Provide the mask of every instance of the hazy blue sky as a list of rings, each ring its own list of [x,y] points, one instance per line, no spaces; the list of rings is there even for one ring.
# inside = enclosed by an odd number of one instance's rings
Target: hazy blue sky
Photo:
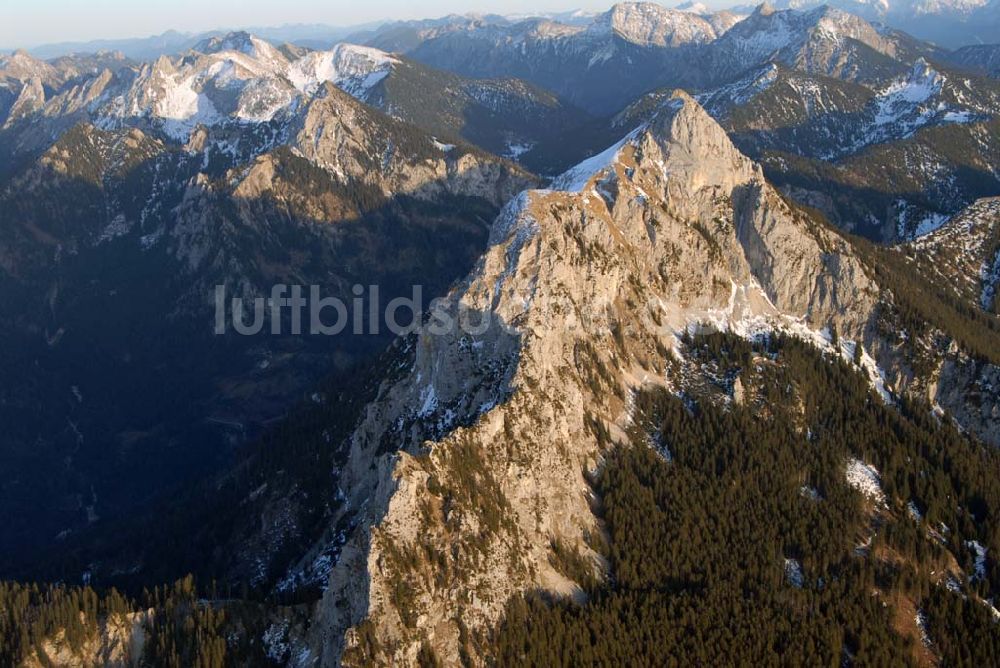
[[[254,26],[276,26],[291,23],[320,23],[338,26],[346,26],[389,18],[411,19],[438,16],[450,13],[495,12],[507,14],[576,9],[606,9],[614,0],[430,0],[424,3],[402,0],[376,0],[347,2],[340,0],[0,0],[0,48],[31,46],[53,42],[87,40],[103,38],[143,37],[174,29],[186,32]],[[664,0],[662,4],[672,6],[682,0]]]

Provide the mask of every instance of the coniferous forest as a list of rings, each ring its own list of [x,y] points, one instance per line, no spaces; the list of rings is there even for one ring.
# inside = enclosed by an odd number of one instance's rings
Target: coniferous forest
[[[936,656],[947,666],[994,666],[1000,653],[1000,629],[989,606],[1000,586],[997,568],[990,560],[978,575],[969,541],[978,541],[991,555],[1000,550],[1000,454],[964,437],[950,424],[939,424],[926,405],[885,406],[869,390],[866,380],[844,362],[784,336],[754,345],[732,335],[712,334],[689,341],[689,352],[724,375],[739,372],[742,382],[764,393],[741,407],[730,404],[722,393],[695,398],[658,391],[637,398],[642,427],[634,432],[632,447],[615,447],[593,481],[603,533],[592,538],[590,547],[604,558],[607,572],[599,580],[591,577],[592,562],[561,559],[576,566],[569,575],[586,586],[586,604],[529,596],[512,602],[498,637],[498,665],[574,666],[579,665],[841,665],[847,661],[856,666],[925,665]],[[871,464],[880,472],[886,504],[877,503],[845,484],[845,464],[852,457]]]

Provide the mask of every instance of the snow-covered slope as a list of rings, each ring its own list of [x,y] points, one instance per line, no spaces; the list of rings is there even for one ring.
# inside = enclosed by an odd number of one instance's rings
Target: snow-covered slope
[[[726,120],[728,128],[737,133],[756,133],[757,145],[806,156],[832,160],[856,153],[871,145],[910,138],[922,128],[980,122],[995,117],[1000,109],[1000,87],[989,80],[969,76],[957,71],[941,71],[920,57],[907,73],[881,84],[863,86],[820,75],[813,75],[771,63],[739,80],[703,94],[699,98],[715,117]]]
[[[88,73],[74,67],[75,77],[60,85],[69,73],[20,53],[1,62],[0,70],[0,128],[19,123],[16,147],[21,151],[43,150],[75,122],[86,121],[108,130],[132,127],[164,135],[174,142],[186,143],[199,126],[209,131],[199,144],[215,145],[223,152],[245,158],[282,142],[311,99],[331,84],[361,101],[430,132],[446,143],[464,140],[500,155],[516,158],[547,137],[584,122],[588,115],[536,86],[511,78],[472,80],[369,47],[343,43],[318,52],[286,46],[279,49],[252,34],[238,32],[205,40],[187,53],[132,67],[125,64]]]
[[[288,115],[326,83],[331,83],[360,99],[364,99],[374,85],[381,81],[396,61],[389,55],[370,48],[341,44],[328,51],[313,51],[293,61],[267,42],[246,33],[235,33],[201,43],[190,55],[174,59],[163,57],[141,68],[130,87],[97,113],[103,126],[109,127],[119,122],[147,119],[160,125],[167,134],[178,140],[185,140],[197,125],[215,126],[229,122],[246,123],[265,123]]]
[[[905,16],[967,14],[988,4],[989,0],[835,0],[831,2],[822,2],[818,0],[778,0],[774,5],[781,8],[798,9],[808,9],[825,4],[870,18],[885,18],[889,16],[900,18]]]
[[[607,114],[621,110],[630,100],[657,87],[704,89],[726,84],[773,60],[802,72],[879,85],[907,73],[918,56],[938,53],[934,48],[904,35],[880,29],[857,15],[825,6],[806,11],[778,10],[764,3],[748,16],[731,12],[704,14],[647,3],[619,3],[585,27],[562,25],[545,20],[528,20],[511,24],[457,21],[407,33],[407,37],[394,42],[392,31],[372,37],[371,44],[394,44],[415,59],[436,67],[474,76],[515,75],[543,86],[596,113]]]
[[[197,126],[216,127],[286,123],[305,103],[329,82],[363,102],[400,60],[375,49],[341,43],[326,51],[280,49],[249,33],[237,32],[201,41],[189,52],[176,56],[164,56],[134,69],[123,68],[112,75],[106,71],[80,75],[77,86],[57,88],[62,71],[22,53],[0,59],[0,81],[9,97],[3,118],[14,119],[36,112],[53,119],[74,112],[85,112],[83,117],[109,129],[130,125],[161,131],[174,140],[185,142]]]
[[[244,31],[238,31],[223,35],[209,38],[195,45],[192,50],[206,54],[219,54],[229,52],[241,53],[257,61],[279,69],[288,61],[280,51],[267,41]]]
[[[1000,119],[1000,85],[994,80],[919,58],[904,73],[867,85],[771,64],[754,70],[741,79],[698,96],[714,116],[722,122],[742,150],[763,162],[770,178],[787,186],[796,198],[825,212],[835,223],[863,234],[888,241],[904,240],[926,232],[976,199],[996,194],[1000,175],[994,165],[1000,139],[995,130]]]
[[[706,15],[712,13],[708,6],[701,2],[697,2],[693,0],[688,0],[675,6],[674,9],[681,11],[688,12],[700,15]]]
[[[313,91],[326,81],[332,82],[355,97],[363,100],[375,85],[387,76],[391,67],[399,61],[386,53],[372,48],[346,44],[339,44],[329,51],[317,51],[309,53],[290,65],[288,72],[288,77],[298,90],[308,93]]]

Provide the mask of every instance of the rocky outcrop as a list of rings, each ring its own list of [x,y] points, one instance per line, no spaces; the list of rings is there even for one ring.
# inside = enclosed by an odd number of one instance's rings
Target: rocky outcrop
[[[434,199],[444,195],[480,197],[499,207],[533,180],[528,173],[511,163],[506,163],[470,147],[442,144],[406,125],[363,105],[330,84],[326,84],[316,97],[310,102],[300,120],[294,125],[292,145],[305,157],[340,177],[370,182],[385,194],[409,194],[425,199]]]
[[[385,384],[351,437],[351,454],[339,480],[357,527],[344,549],[315,617],[313,644],[325,665],[412,664],[425,642],[448,664],[456,666],[462,653],[476,657],[475,638],[496,624],[512,594],[538,588],[571,596],[578,588],[551,560],[553,542],[566,545],[598,564],[586,538],[599,530],[590,507],[586,474],[600,465],[602,448],[620,438],[630,422],[630,392],[645,385],[678,383],[669,353],[686,327],[705,322],[746,331],[782,327],[807,332],[835,323],[844,336],[862,337],[878,291],[845,240],[786,203],[765,181],[759,168],[735,149],[720,127],[687,95],[678,91],[650,121],[615,146],[558,178],[551,191],[527,191],[511,202],[494,224],[488,251],[475,270],[411,341],[401,379]],[[483,327],[437,327],[464,318]]]
[[[105,666],[109,668],[124,668],[142,665],[143,652],[147,639],[147,628],[150,612],[112,614],[99,623],[87,628],[88,635],[82,642],[72,643],[68,641],[64,630],[58,630],[32,650],[22,663],[23,668],[41,668],[45,666]]]
[[[1000,367],[951,351],[941,363],[934,383],[929,385],[928,398],[950,415],[960,427],[976,435],[984,441],[995,446],[1000,446]]]

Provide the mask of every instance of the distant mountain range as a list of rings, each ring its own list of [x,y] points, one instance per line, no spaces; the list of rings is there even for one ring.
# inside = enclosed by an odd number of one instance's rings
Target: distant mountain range
[[[867,20],[877,22],[949,48],[1000,42],[1000,0],[902,0],[896,3],[885,0],[778,0],[772,4],[775,8],[803,10],[826,6],[842,9]],[[286,42],[311,48],[325,49],[340,41],[376,44],[389,51],[410,50],[413,33],[462,24],[507,26],[531,20],[540,20],[568,26],[588,26],[601,12],[576,10],[563,12],[510,15],[486,14],[451,15],[435,19],[396,22],[382,21],[361,25],[339,27],[320,24],[300,24],[275,27],[250,27],[243,29],[265,39],[279,43]],[[133,60],[149,60],[164,55],[181,52],[210,37],[227,34],[225,29],[195,33],[187,33],[170,30],[158,35],[141,38],[103,39],[38,45],[26,49],[34,56],[45,59],[76,53],[119,52]],[[713,11],[704,3],[688,1],[675,5],[672,9],[703,18],[714,24],[713,30],[730,25],[732,20],[727,16],[748,16],[757,6],[750,4],[737,4],[724,11]],[[632,16],[632,26],[617,26],[635,30],[642,19]],[[672,8],[663,3],[655,8]]]
[[[104,39],[46,44],[25,49],[37,58],[48,59],[73,54],[105,52],[117,52],[132,60],[153,60],[159,56],[180,53],[209,38],[228,34],[229,30],[217,30],[193,33],[170,30],[158,35],[140,38]],[[246,30],[260,37],[279,43],[287,42],[310,48],[326,48],[352,34],[377,27],[380,23],[346,27],[337,27],[319,24],[288,25],[276,27],[253,27]]]
[[[877,22],[949,48],[985,43],[990,44],[1000,42],[1000,2],[995,0],[781,0],[773,4],[778,8],[803,10],[826,5],[847,11],[867,20]],[[745,5],[743,11],[751,6]]]

